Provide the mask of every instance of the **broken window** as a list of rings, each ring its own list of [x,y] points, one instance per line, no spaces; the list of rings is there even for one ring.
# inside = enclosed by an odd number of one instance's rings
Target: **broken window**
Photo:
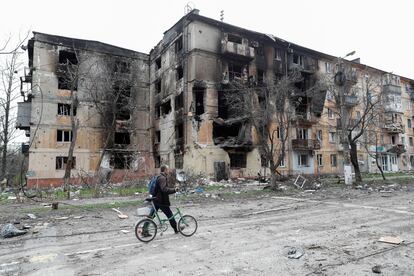
[[[281,61],[282,59],[282,54],[280,49],[275,49],[275,58],[276,60]]]
[[[126,145],[130,144],[130,134],[127,132],[115,132],[114,139],[114,143],[117,144],[122,145]]]
[[[72,78],[68,72],[63,73],[63,74],[58,76],[58,89],[65,90],[70,90],[77,91],[77,79],[72,79]]]
[[[56,157],[56,170],[65,170],[68,164],[68,157],[61,156],[57,156],[59,157]],[[76,157],[72,157],[72,164],[71,169],[74,169],[76,164]]]
[[[67,64],[76,65],[78,64],[78,60],[76,54],[73,52],[64,50],[60,50],[59,53],[59,64]]]
[[[113,94],[115,98],[116,102],[116,119],[119,120],[129,120],[130,118],[130,112],[129,103],[131,91],[131,86],[127,85],[123,85],[119,83],[116,83],[113,87]]]
[[[241,80],[243,76],[244,77],[248,78],[248,70],[244,65],[231,62],[230,62],[228,66],[229,75],[229,79],[230,81],[235,80]]]
[[[299,154],[298,157],[298,166],[308,166],[308,155],[306,154]]]
[[[179,95],[175,97],[174,104],[175,111],[180,110],[182,107],[183,109],[183,93],[179,94]]]
[[[70,130],[57,130],[57,142],[71,142],[72,140],[72,131]]]
[[[68,104],[58,103],[58,113],[56,114],[63,116],[70,116],[71,104]],[[76,108],[74,108],[73,113],[74,116],[76,116]]]
[[[322,154],[317,154],[317,158],[318,166],[321,167],[323,166],[323,158]]]
[[[182,66],[178,66],[176,70],[176,72],[177,80],[181,80],[183,77],[183,68]]]
[[[160,143],[161,141],[161,131],[157,130],[159,131],[155,131],[155,143]]]
[[[305,129],[299,128],[301,129],[297,129],[297,139],[308,139],[308,133],[307,129]]]
[[[230,167],[231,169],[246,168],[247,157],[245,153],[229,153],[230,163]]]
[[[231,34],[229,32],[228,37],[228,41],[231,42],[239,44],[242,44],[242,37],[241,37],[237,35]]]
[[[114,72],[123,73],[130,73],[130,63],[125,61],[117,60],[115,61]]]
[[[131,154],[130,153],[120,152],[115,152],[111,157],[110,162],[110,166],[115,169],[127,169],[131,168],[132,158]]]
[[[394,146],[396,143],[396,137],[397,136],[393,135],[391,137],[391,142]]]
[[[331,166],[333,167],[337,167],[337,155],[335,154],[331,154],[330,156]]]
[[[156,71],[160,69],[162,65],[161,58],[162,57],[160,57],[156,59],[155,62],[155,69]]]
[[[183,169],[183,155],[181,154],[177,155],[175,155],[175,169]]]
[[[161,107],[160,105],[156,105],[155,108],[155,118],[158,119],[160,117],[161,113]]]
[[[303,56],[296,54],[294,54],[293,57],[293,63],[298,65],[303,66]]]
[[[169,100],[167,101],[161,105],[161,113],[162,115],[166,115],[170,113],[171,111],[171,100]]]
[[[155,83],[155,90],[156,94],[162,93],[161,92],[161,80],[157,80]]]
[[[195,115],[199,116],[200,115],[204,114],[205,110],[204,109],[204,102],[205,92],[205,88],[195,87],[193,89],[193,94],[195,102]]]
[[[160,155],[156,155],[154,159],[155,164],[155,168],[160,168],[161,164],[161,159]]]
[[[175,45],[175,52],[178,53],[182,50],[183,46],[183,37],[181,36],[176,40]]]

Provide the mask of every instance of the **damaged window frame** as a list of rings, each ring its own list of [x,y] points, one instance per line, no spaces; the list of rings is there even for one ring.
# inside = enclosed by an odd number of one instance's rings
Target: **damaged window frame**
[[[230,161],[230,169],[242,169],[247,167],[247,154],[245,153],[228,153]]]
[[[55,169],[58,170],[65,170],[68,163],[68,157],[66,156],[56,156],[55,161]],[[74,155],[72,158],[72,168],[70,169],[75,169],[76,167],[76,158]]]
[[[71,104],[59,103],[58,104],[58,108],[57,115],[60,116],[70,116],[71,114],[70,115],[71,108]],[[77,109],[75,107],[73,110],[73,114],[75,117],[77,113]]]
[[[172,109],[171,103],[171,99],[166,100],[164,103],[163,102],[160,106],[161,110],[161,116],[165,117],[166,116],[171,113]]]
[[[110,159],[110,166],[112,169],[127,170],[131,169],[133,160],[132,155],[130,152],[113,152]]]
[[[200,116],[204,114],[205,112],[205,106],[206,88],[202,87],[197,87],[196,85],[193,89],[194,108],[194,112],[196,116]]]
[[[181,33],[175,42],[175,53],[180,53],[183,49],[183,37]]]
[[[114,144],[119,145],[130,145],[131,141],[130,133],[128,132],[115,132],[114,135]]]
[[[243,39],[240,35],[229,33],[227,33],[227,41],[230,42],[238,44],[243,44]]]
[[[116,73],[127,74],[131,73],[131,66],[130,62],[129,62],[122,60],[116,60],[114,66],[113,72]]]
[[[68,75],[73,67],[78,65],[79,63],[76,53],[73,51],[64,50],[60,50],[58,54],[58,61],[59,65],[57,71],[58,85],[58,89],[61,90],[70,90],[77,91],[77,78],[75,81],[70,79]]]
[[[156,94],[160,94],[162,91],[161,79],[157,79],[154,84],[155,88],[155,92]]]
[[[184,95],[183,95],[184,93],[183,92],[179,94],[180,95],[175,96],[174,101],[174,110],[177,111],[183,109],[184,105]]]
[[[184,73],[183,67],[182,65],[178,65],[176,69],[176,81],[179,81],[183,79]]]
[[[161,56],[157,58],[156,58],[154,63],[155,65],[155,71],[157,71],[161,69],[162,65],[162,60]]]
[[[305,154],[301,153],[299,154],[298,155],[298,166],[301,167],[308,167],[309,165],[309,158],[308,154]]]

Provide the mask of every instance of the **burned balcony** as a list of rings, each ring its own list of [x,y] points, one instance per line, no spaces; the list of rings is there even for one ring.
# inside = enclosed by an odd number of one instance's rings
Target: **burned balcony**
[[[310,112],[302,113],[296,112],[294,116],[291,119],[292,125],[298,127],[310,127],[318,121],[312,116]]]
[[[16,124],[16,128],[23,130],[30,130],[31,109],[31,102],[19,102],[18,105],[17,115]]]
[[[221,52],[223,55],[238,59],[250,60],[254,59],[255,55],[254,48],[249,46],[245,39],[242,38],[238,36],[230,34],[225,34],[223,39],[221,43]]]
[[[292,149],[295,150],[305,150],[307,151],[318,150],[321,148],[320,143],[318,140],[312,139],[292,139]]]
[[[387,145],[386,147],[386,151],[390,153],[395,153],[393,154],[401,155],[401,154],[406,152],[406,148],[404,144],[398,144],[394,145]]]
[[[317,61],[316,59],[297,54],[292,54],[289,59],[289,67],[288,65],[289,70],[296,70],[300,71],[304,73],[312,74],[316,72],[318,70]]]
[[[247,122],[238,120],[229,120],[225,121],[221,119],[215,119],[213,125],[213,134],[214,144],[219,146],[225,149],[238,148],[247,150],[251,150],[253,145],[251,134],[251,130],[250,126]]]

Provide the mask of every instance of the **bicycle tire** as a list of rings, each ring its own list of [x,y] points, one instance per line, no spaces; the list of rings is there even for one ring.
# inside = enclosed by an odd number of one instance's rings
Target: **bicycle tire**
[[[189,215],[183,215],[178,222],[178,229],[181,234],[187,237],[189,237],[193,235],[197,230],[198,226],[198,224],[196,220],[193,216]]]
[[[135,229],[135,234],[138,240],[148,243],[154,239],[157,233],[157,226],[155,222],[153,220],[146,218],[147,219],[143,219],[136,224]],[[148,236],[147,236],[143,233],[145,233],[144,227],[147,222],[147,232]]]

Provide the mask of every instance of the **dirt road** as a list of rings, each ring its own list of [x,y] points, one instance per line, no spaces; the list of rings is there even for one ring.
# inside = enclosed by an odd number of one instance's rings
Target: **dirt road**
[[[207,203],[184,204],[183,211],[198,218],[199,226],[197,233],[189,238],[174,234],[171,228],[148,244],[140,243],[133,234],[133,225],[137,219],[134,215],[134,208],[123,208],[130,218],[122,221],[109,209],[93,212],[79,212],[75,209],[66,214],[68,219],[46,215],[38,215],[35,228],[38,233],[0,241],[0,275],[229,275],[373,275],[372,267],[380,264],[383,275],[414,275],[414,191],[381,194],[353,192],[347,196],[332,196],[328,199],[313,194],[305,197],[284,196],[269,194],[255,198],[211,201]],[[376,241],[383,236],[400,236],[405,242],[401,245],[386,244]],[[303,249],[304,255],[298,259],[288,259],[287,254],[291,246]],[[120,230],[131,230],[125,234]]]

